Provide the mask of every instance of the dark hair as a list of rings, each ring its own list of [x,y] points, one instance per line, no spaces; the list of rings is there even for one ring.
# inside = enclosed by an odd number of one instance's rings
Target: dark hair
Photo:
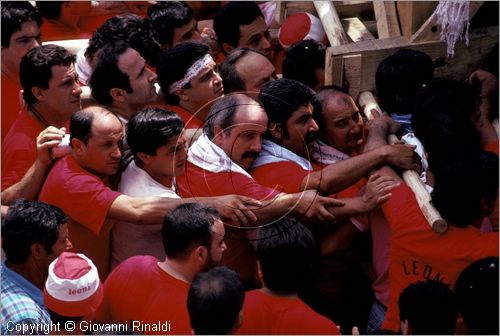
[[[21,60],[20,65],[20,80],[23,91],[23,97],[27,104],[33,104],[37,102],[37,100],[32,92],[32,87],[39,87],[44,89],[48,88],[50,79],[52,78],[52,66],[69,66],[74,63],[76,57],[64,48],[54,44],[47,44],[30,50]]]
[[[424,282],[419,281],[410,285],[404,289],[400,295],[398,303],[400,312],[400,321],[407,320],[411,328],[412,334],[420,335],[429,334],[440,335],[438,334],[450,335],[454,334],[456,329],[456,322],[458,315],[458,310],[455,295],[447,285],[435,280],[428,280]]]
[[[157,69],[158,81],[168,103],[174,105],[179,104],[179,98],[177,95],[169,93],[170,86],[175,82],[183,78],[190,67],[198,60],[208,54],[210,50],[208,45],[193,41],[185,41],[163,52],[160,57]],[[187,89],[191,88],[191,84],[187,83],[183,88]]]
[[[252,52],[257,52],[247,48],[237,48],[227,55],[224,60],[219,66],[219,73],[223,81],[224,90],[225,94],[237,92],[245,91],[245,84],[239,73],[236,70],[236,63],[240,60],[245,57]]]
[[[213,27],[220,45],[227,43],[235,48],[239,46],[240,32],[240,26],[250,24],[259,17],[264,17],[258,5],[252,1],[231,1],[219,9],[217,12],[213,22]]]
[[[36,6],[38,9],[41,15],[44,19],[53,20],[58,20],[61,14],[61,9],[65,1],[43,1],[37,0],[36,2]]]
[[[216,334],[220,335],[227,334],[232,331],[238,320],[239,314],[243,306],[245,293],[239,275],[234,271],[224,266],[219,266],[208,271],[197,274],[190,286],[187,301],[187,306],[190,317],[192,327],[195,334]]]
[[[121,40],[128,42],[132,48],[136,50],[145,60],[150,65],[155,66],[158,57],[161,50],[161,46],[157,40],[149,21],[137,15],[129,13],[115,16],[109,19],[102,25],[94,31],[93,35],[90,40],[85,52],[85,56],[91,65],[96,52],[112,41]]]
[[[376,88],[381,107],[386,112],[392,114],[407,114],[411,112],[411,103],[412,97],[420,87],[432,80],[434,72],[434,65],[432,59],[425,53],[417,50],[401,49],[392,55],[384,59],[377,68],[375,76]]]
[[[82,141],[86,146],[90,137],[94,114],[90,110],[91,106],[82,110],[77,111],[71,116],[70,123],[70,146],[72,146],[71,143],[72,139],[78,139]]]
[[[31,253],[31,244],[42,244],[48,254],[52,253],[52,248],[59,236],[59,227],[67,222],[68,218],[59,208],[42,202],[23,200],[17,200],[9,206],[7,216],[2,226],[1,234],[2,240],[2,246],[8,262],[19,263],[25,262]]]
[[[42,18],[36,8],[27,1],[1,1],[1,41],[2,48],[8,48],[10,45],[10,39],[14,33],[21,30],[21,26],[26,22],[35,21],[40,27],[42,24]]]
[[[127,51],[131,46],[127,42],[118,40],[108,44],[97,52],[94,58],[94,64],[92,73],[88,83],[91,89],[91,94],[94,99],[101,104],[109,106],[113,103],[113,98],[110,93],[111,88],[121,88],[129,93],[133,92],[128,74],[124,73],[120,70],[118,65],[119,57]]]
[[[313,263],[313,259],[315,252],[315,244],[314,239],[310,231],[303,225],[297,221],[287,216],[259,229],[255,246],[256,254],[260,264],[263,277],[263,281],[266,287],[273,291],[281,293],[295,293],[305,286],[312,271]]]
[[[459,81],[453,80],[435,80],[418,90],[413,99],[412,126],[413,131],[420,140],[428,153],[429,157],[436,157],[454,151],[462,151],[464,147],[478,151],[480,148],[479,135],[472,121],[471,117],[476,108],[473,88],[469,85]]]
[[[472,335],[487,334],[498,335],[499,331],[498,319],[499,313],[499,258],[492,256],[475,261],[461,272],[455,284],[455,290],[460,311],[465,324],[467,328],[467,334]]]
[[[205,122],[203,128],[204,133],[209,139],[213,139],[215,135],[214,130],[215,127],[219,127],[225,131],[230,131],[230,126],[233,125],[238,106],[242,104],[241,100],[241,96],[238,96],[238,94],[231,94],[222,97],[217,100],[211,108],[208,114]]]
[[[193,20],[193,12],[191,8],[182,2],[178,1],[165,1],[163,2],[158,2],[148,8],[148,16],[154,31],[157,39],[162,46],[168,45],[172,46],[174,34],[174,30],[187,24]]]
[[[186,257],[192,249],[199,245],[205,246],[209,251],[211,247],[212,235],[211,227],[219,217],[219,212],[215,209],[199,203],[187,203],[178,206],[165,217],[162,229],[162,237],[165,253],[168,258],[172,258],[182,259]]]
[[[277,79],[279,80],[270,81],[263,85],[259,94],[258,99],[269,117],[269,123],[274,123],[281,124],[282,133],[285,138],[289,136],[287,128],[287,121],[300,106],[307,106],[310,102],[314,108],[317,104],[314,91],[305,85],[297,81],[288,79]]]
[[[498,195],[499,180],[498,173],[498,158],[494,153],[483,151],[474,151],[466,150],[458,155],[450,155],[447,153],[442,153],[442,159],[432,161],[429,155],[429,166],[435,177],[435,182],[434,189],[432,193],[432,202],[443,217],[444,219],[452,221],[457,227],[464,227],[468,225],[473,221],[483,217],[482,200],[493,203]]]
[[[296,43],[286,50],[285,58],[282,64],[282,70],[283,78],[293,79],[306,85],[313,89],[319,84],[314,71],[319,68],[324,69],[325,67],[325,57],[326,49],[323,44],[312,39],[307,39]]]
[[[164,145],[169,141],[171,137],[178,135],[183,131],[184,124],[181,118],[176,113],[164,109],[151,107],[152,108],[145,108],[134,114],[129,121],[127,125],[126,139],[132,153],[136,162],[140,160],[137,155],[139,152],[155,156],[158,148]]]

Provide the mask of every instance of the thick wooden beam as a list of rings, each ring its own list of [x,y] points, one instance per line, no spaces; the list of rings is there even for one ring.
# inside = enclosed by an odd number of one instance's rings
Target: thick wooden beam
[[[335,46],[348,43],[348,38],[344,31],[338,15],[331,1],[313,1],[315,7],[331,46]]]
[[[394,37],[401,36],[398,19],[396,11],[396,7],[394,1],[373,0],[373,6],[375,15],[377,23],[378,37],[380,39],[382,39]]]
[[[286,1],[276,1],[276,5],[275,20],[277,23],[281,24],[285,21],[286,17]]]
[[[396,6],[400,25],[403,36],[410,38],[422,25],[429,18],[436,8],[438,3],[437,1],[396,1]]]
[[[356,17],[352,17],[354,18],[349,18],[341,19],[341,22],[346,33],[353,42],[356,42],[366,40],[372,40],[376,38],[372,34],[360,19]]]

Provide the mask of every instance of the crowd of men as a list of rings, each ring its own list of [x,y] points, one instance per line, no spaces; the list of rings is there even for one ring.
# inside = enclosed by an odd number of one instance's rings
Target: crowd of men
[[[299,38],[283,52],[270,37],[269,3],[241,2],[124,2],[116,14],[105,11],[105,3],[58,1],[2,2],[2,270],[0,320],[0,333],[237,334],[387,334],[499,334],[498,294],[498,134],[493,121],[498,118],[498,70],[485,64],[462,81],[435,78],[432,58],[418,50],[399,50],[379,64],[375,78],[379,103],[387,114],[367,122],[346,88],[324,84],[325,46],[320,40]],[[429,225],[412,190],[401,178],[401,171],[416,170],[431,193],[432,203],[449,225],[445,233],[436,233]],[[88,38],[88,44],[76,54],[49,41]],[[388,137],[395,134],[403,140],[389,145]]]

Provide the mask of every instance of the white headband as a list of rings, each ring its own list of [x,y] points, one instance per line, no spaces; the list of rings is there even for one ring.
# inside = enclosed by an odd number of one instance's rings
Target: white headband
[[[187,84],[195,77],[206,67],[213,61],[212,57],[208,54],[207,54],[195,62],[191,66],[187,71],[184,77],[177,81],[172,84],[169,89],[169,93],[172,94],[177,90],[182,88]]]

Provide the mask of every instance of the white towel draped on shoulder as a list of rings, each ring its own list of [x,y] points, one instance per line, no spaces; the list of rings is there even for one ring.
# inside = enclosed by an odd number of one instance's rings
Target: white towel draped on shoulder
[[[228,155],[219,147],[210,140],[208,138],[204,133],[190,146],[188,153],[188,161],[197,166],[205,170],[216,173],[223,172],[233,172],[243,174],[252,179],[251,175],[238,165],[232,161]]]
[[[313,152],[312,156],[316,162],[326,164],[331,164],[350,158],[350,156],[340,151],[335,148],[328,145],[319,140],[317,140],[314,145]]]
[[[271,163],[292,161],[296,163],[306,170],[311,171],[312,169],[311,163],[308,160],[273,142],[265,139],[262,143],[262,148],[261,152],[259,156],[254,162],[252,168],[254,168]]]

